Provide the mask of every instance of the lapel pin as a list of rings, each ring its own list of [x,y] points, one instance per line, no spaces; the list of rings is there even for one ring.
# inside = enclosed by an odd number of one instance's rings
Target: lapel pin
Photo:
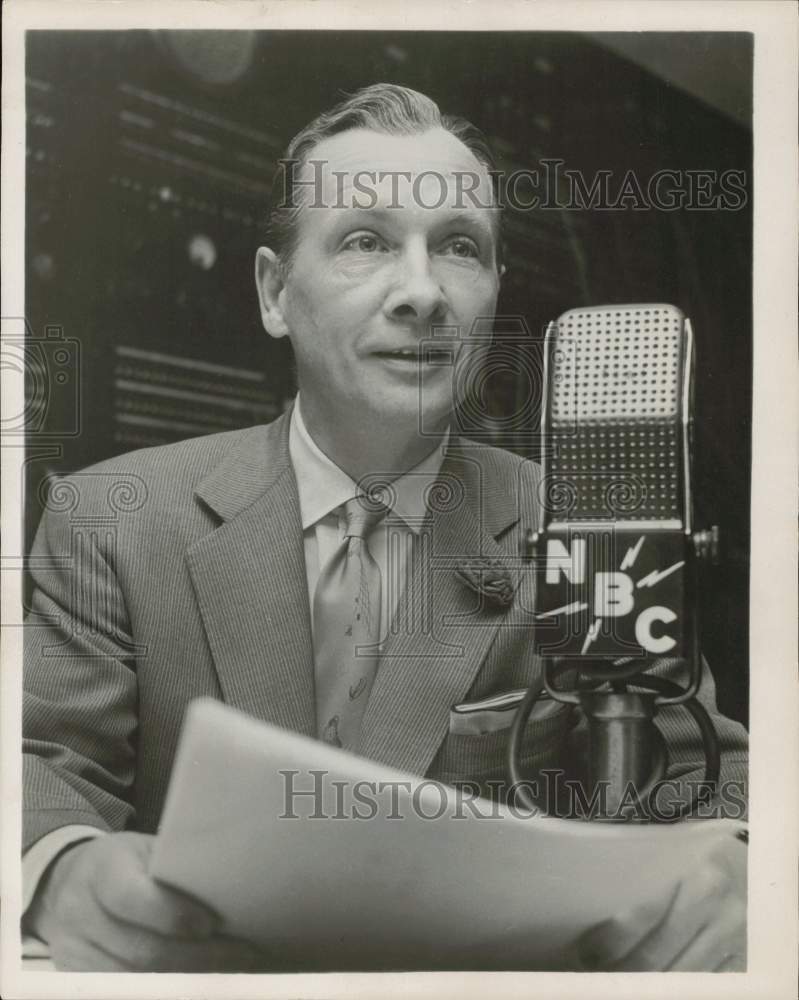
[[[459,565],[455,572],[458,579],[496,608],[508,608],[513,602],[515,589],[510,573],[503,563],[498,560],[485,557],[476,557]]]

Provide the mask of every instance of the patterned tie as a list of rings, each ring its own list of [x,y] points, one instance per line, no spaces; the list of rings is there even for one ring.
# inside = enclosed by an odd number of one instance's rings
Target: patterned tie
[[[319,738],[345,749],[356,750],[359,742],[361,722],[377,669],[376,645],[379,638],[381,598],[381,571],[368,549],[366,537],[388,511],[386,506],[360,495],[343,504],[346,526],[344,540],[320,573],[314,596],[314,637],[317,726]]]

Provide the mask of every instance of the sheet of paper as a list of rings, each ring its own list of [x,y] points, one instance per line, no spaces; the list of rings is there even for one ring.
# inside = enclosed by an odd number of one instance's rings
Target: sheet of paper
[[[594,823],[539,817],[524,818],[486,803],[472,809],[449,788],[401,773],[293,733],[261,723],[219,703],[203,699],[190,707],[152,860],[154,876],[205,901],[224,917],[227,931],[254,940],[275,956],[275,968],[346,970],[477,968],[563,968],[558,957],[565,943],[595,923],[672,887],[691,860],[719,838],[731,837],[743,825],[722,819],[662,826]]]

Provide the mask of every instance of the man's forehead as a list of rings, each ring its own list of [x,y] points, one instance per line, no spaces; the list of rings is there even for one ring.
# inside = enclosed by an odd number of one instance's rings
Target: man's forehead
[[[348,130],[323,139],[307,154],[306,159],[329,161],[334,169],[339,165],[344,168],[357,166],[363,169],[380,169],[395,165],[417,171],[439,167],[452,170],[485,170],[472,151],[455,135],[440,126],[423,132],[407,134],[390,134],[361,128]]]
[[[396,190],[395,178],[419,178],[420,184],[453,187],[474,191],[475,199],[487,205],[492,202],[492,183],[486,167],[462,141],[443,128],[437,127],[420,133],[396,135],[364,129],[352,129],[323,139],[306,154],[304,167],[297,172],[297,177],[306,183],[312,178],[323,183],[326,190],[342,193],[356,188],[368,177],[371,187]]]

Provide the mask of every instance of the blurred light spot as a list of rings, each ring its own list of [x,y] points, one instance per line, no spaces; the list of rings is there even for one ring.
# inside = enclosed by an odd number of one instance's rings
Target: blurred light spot
[[[52,255],[48,253],[36,253],[32,259],[32,268],[37,277],[45,281],[49,280],[53,277],[55,266],[54,259]]]
[[[196,234],[190,238],[187,248],[190,261],[195,266],[203,270],[210,270],[215,264],[217,257],[217,250],[213,241],[209,236],[202,234]]]
[[[407,60],[408,54],[404,48],[393,44],[388,44],[384,50],[386,55],[395,62],[399,63],[403,63]]]

